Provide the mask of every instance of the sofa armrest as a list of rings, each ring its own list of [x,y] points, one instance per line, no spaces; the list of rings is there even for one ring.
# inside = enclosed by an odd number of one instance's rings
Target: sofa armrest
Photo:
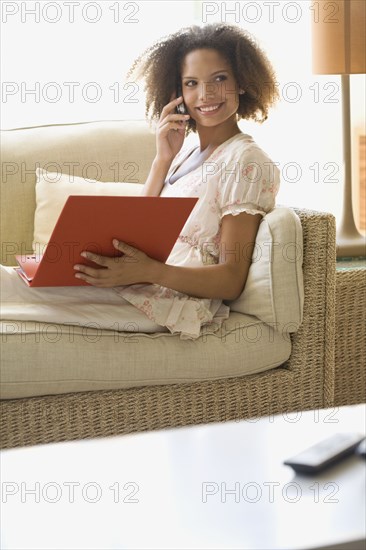
[[[303,230],[303,247],[304,305],[303,321],[297,332],[290,335],[292,343],[292,349],[291,358],[281,367],[289,369],[295,376],[299,393],[306,387],[306,392],[311,394],[319,392],[319,385],[322,385],[324,400],[323,406],[327,407],[332,406],[334,398],[334,382],[335,370],[334,366],[335,322],[336,262],[336,229],[335,218],[333,214],[304,209],[292,208],[300,218]]]

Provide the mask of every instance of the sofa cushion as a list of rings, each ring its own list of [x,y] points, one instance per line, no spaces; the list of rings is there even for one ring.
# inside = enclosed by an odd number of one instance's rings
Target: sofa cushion
[[[258,231],[252,260],[245,287],[240,297],[233,301],[224,300],[224,303],[230,306],[231,311],[254,315],[277,330],[288,333],[296,332],[303,318],[304,289],[302,265],[303,261],[303,245],[302,228],[300,220],[293,210],[287,207],[278,206],[262,218]]]
[[[75,123],[6,130],[1,130],[1,156],[2,160],[1,183],[1,202],[0,231],[2,236],[1,263],[10,266],[17,264],[13,255],[31,252],[34,228],[36,166],[40,167],[51,172],[70,173],[83,178],[92,178],[106,182],[116,182],[121,181],[144,184],[156,152],[156,136],[145,120],[113,120]]]
[[[206,380],[213,380],[248,375],[268,370],[283,364],[289,358],[291,351],[290,337],[274,330],[254,317],[232,312],[218,331],[216,326],[205,326],[201,336],[196,340],[181,340],[178,335],[162,333],[119,332],[112,330],[33,322],[1,321],[2,343],[1,384],[1,399],[7,399],[85,391],[118,389],[142,386],[184,383]]]
[[[32,246],[34,252],[42,254],[45,246],[48,242],[52,232],[67,198],[71,195],[123,196],[139,196],[144,185],[139,183],[117,182],[102,182],[55,172],[49,172],[40,168],[36,168],[36,207],[34,221],[34,236]]]

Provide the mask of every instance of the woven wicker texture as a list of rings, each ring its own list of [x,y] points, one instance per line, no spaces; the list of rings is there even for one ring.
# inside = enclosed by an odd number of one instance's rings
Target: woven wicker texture
[[[335,353],[335,405],[339,406],[366,402],[366,364],[365,360],[366,352],[366,270],[361,268],[355,268],[347,271],[337,271],[336,276],[336,330]]]
[[[335,219],[331,214],[293,208],[302,222],[304,242],[304,260],[303,264],[305,295],[303,322],[297,333],[291,335],[292,345],[291,357],[284,365],[263,373],[237,378],[188,384],[153,386],[112,391],[99,391],[1,401],[1,444],[3,448],[128,433],[194,424],[261,417],[265,415],[333,406],[334,398],[335,279]]]

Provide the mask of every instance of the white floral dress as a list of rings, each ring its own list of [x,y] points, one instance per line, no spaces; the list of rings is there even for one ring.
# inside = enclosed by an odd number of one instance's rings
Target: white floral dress
[[[220,234],[222,217],[229,214],[236,215],[242,212],[264,215],[273,209],[280,182],[279,169],[248,134],[239,133],[219,145],[203,164],[180,178],[173,184],[169,184],[169,178],[196,147],[184,147],[176,156],[170,168],[160,197],[198,197],[199,199],[186,222],[166,262],[170,265],[192,267],[218,263],[219,257]],[[213,327],[216,331],[229,316],[230,308],[220,299],[201,299],[155,284],[136,284],[113,288],[117,293],[144,313],[155,323],[167,327],[172,334],[180,333],[180,339],[195,339],[199,337],[202,327]]]

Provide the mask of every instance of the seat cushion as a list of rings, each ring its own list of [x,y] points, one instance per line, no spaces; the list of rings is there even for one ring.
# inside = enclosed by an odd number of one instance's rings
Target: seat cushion
[[[201,336],[196,340],[181,341],[178,335],[158,333],[121,332],[76,326],[20,321],[2,321],[1,399],[7,399],[85,391],[118,389],[142,386],[184,383],[206,380],[213,380],[248,375],[268,370],[279,366],[289,358],[291,351],[290,338],[276,331],[254,317],[233,312],[220,328],[205,326]]]
[[[278,206],[265,216],[261,221],[256,238],[256,242],[245,288],[239,298],[233,301],[224,300],[224,303],[230,306],[231,311],[255,316],[263,322],[268,324],[282,333],[291,333],[297,331],[303,319],[304,287],[302,266],[303,260],[303,240],[301,223],[299,218],[291,208]]]

